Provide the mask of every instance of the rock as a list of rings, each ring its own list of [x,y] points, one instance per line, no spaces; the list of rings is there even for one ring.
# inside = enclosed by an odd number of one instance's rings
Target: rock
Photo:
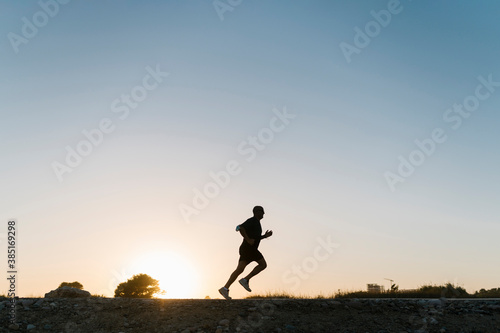
[[[223,326],[227,326],[225,327],[229,326],[230,322],[228,319],[222,319],[221,321],[220,319],[219,325]]]
[[[438,299],[432,299],[428,301],[429,306],[430,305],[437,306],[442,306],[444,302],[442,300]]]
[[[25,308],[31,306],[34,302],[33,300],[29,299],[25,299],[21,300],[21,303]]]
[[[334,308],[337,308],[341,306],[342,304],[341,302],[337,301],[329,301],[328,304]]]
[[[19,325],[14,323],[15,324],[11,324],[8,326],[9,330],[13,330],[15,331],[19,330]]]
[[[356,300],[353,300],[346,304],[350,307],[355,309],[359,309],[363,308],[363,307],[362,303]]]
[[[28,324],[27,326],[27,330],[32,330],[36,328],[36,326],[32,324]]]
[[[52,325],[48,324],[45,324],[43,328],[45,329],[43,330],[51,330],[52,329]]]
[[[34,307],[38,307],[42,306],[43,302],[44,304],[44,299],[40,299],[33,304]]]
[[[91,295],[88,291],[77,289],[79,288],[74,288],[66,286],[60,288],[58,288],[49,292],[45,294],[45,298],[72,298],[87,297],[91,297]]]

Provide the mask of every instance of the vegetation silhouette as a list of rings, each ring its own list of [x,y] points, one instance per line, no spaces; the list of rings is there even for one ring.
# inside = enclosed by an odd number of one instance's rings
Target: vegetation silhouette
[[[487,290],[483,288],[478,291],[477,290],[474,294],[475,297],[486,298],[500,298],[500,288],[494,288]]]
[[[83,290],[83,286],[80,282],[76,281],[74,282],[63,282],[59,285],[58,289],[59,288],[66,286]]]
[[[396,286],[387,292],[377,293],[362,291],[348,292],[340,292],[335,295],[336,298],[468,298],[473,297],[462,287],[448,283],[444,285],[425,285],[413,290],[399,290],[399,286]]]
[[[154,295],[159,294],[164,294],[165,292],[160,289],[159,285],[159,281],[153,278],[146,274],[137,274],[132,277],[125,282],[120,283],[115,290],[114,297],[137,298],[153,298]]]
[[[357,291],[340,291],[325,295],[321,294],[317,295],[297,294],[293,294],[286,291],[271,291],[261,294],[255,294],[245,298],[250,299],[281,298],[284,299],[317,299],[368,298],[420,298],[418,299],[432,298],[500,298],[500,288],[494,288],[489,290],[483,289],[477,291],[473,294],[469,294],[463,287],[448,283],[444,285],[423,285],[417,289],[409,290],[400,290],[398,286],[393,284],[390,290],[379,292]]]

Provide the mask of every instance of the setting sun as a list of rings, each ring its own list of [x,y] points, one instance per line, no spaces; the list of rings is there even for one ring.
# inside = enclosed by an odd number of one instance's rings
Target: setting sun
[[[194,267],[183,257],[175,253],[167,251],[161,252],[157,251],[139,256],[136,261],[131,264],[130,271],[134,274],[144,273],[159,281],[159,287],[167,293],[154,296],[160,298],[195,298],[196,288],[198,284],[198,275]]]

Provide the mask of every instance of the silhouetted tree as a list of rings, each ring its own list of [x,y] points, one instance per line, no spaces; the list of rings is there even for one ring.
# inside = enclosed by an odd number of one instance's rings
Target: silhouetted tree
[[[77,281],[73,282],[63,282],[59,285],[58,289],[59,288],[66,286],[76,288],[82,290],[83,290],[83,285]]]
[[[477,297],[497,298],[499,298],[500,296],[500,288],[494,288],[487,290],[483,288],[478,291],[475,292],[474,296]]]
[[[132,277],[125,282],[120,283],[117,287],[115,291],[114,297],[144,298],[152,298],[154,294],[160,293],[164,293],[159,286],[159,281],[153,278],[146,274],[137,274]]]

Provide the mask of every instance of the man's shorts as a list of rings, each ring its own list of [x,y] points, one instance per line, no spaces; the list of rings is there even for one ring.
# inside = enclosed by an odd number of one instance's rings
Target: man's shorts
[[[264,258],[260,251],[252,247],[240,246],[239,251],[240,256],[239,261],[243,261],[248,262],[257,261]]]

